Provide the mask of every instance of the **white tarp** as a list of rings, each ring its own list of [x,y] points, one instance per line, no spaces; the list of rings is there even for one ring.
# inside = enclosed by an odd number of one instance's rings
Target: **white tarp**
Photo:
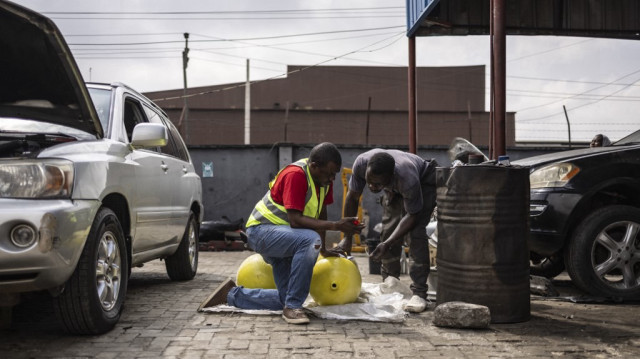
[[[357,320],[387,322],[399,322],[403,321],[408,313],[402,309],[412,294],[410,288],[405,284],[393,277],[388,277],[384,282],[376,284],[368,283],[363,283],[360,295],[356,303],[340,305],[324,306],[318,306],[310,296],[304,304],[305,309],[318,318],[344,320]],[[213,307],[206,307],[201,310],[204,312],[214,313],[223,312],[240,312],[249,314],[272,315],[281,315],[282,311],[258,310],[248,310],[226,305],[221,305]]]

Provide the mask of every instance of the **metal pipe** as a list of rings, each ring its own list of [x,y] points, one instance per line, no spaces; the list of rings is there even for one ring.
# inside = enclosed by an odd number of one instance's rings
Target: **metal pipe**
[[[370,121],[371,107],[372,101],[372,97],[369,96],[368,99],[368,103],[366,120],[365,139],[365,144],[368,145],[369,145],[369,135]]]
[[[563,108],[567,124],[568,130],[568,135],[569,149],[571,149],[572,148],[571,133],[570,123],[567,111],[565,105],[563,105]]]
[[[250,144],[250,135],[251,131],[250,118],[250,60],[246,58],[246,74],[245,95],[245,99],[244,122],[244,144],[246,145]]]
[[[187,84],[187,70],[189,58],[188,55],[189,51],[188,42],[189,37],[189,33],[185,33],[183,34],[185,41],[185,47],[182,54],[183,56],[183,109],[182,114],[184,115],[182,119],[184,121],[185,131],[185,141],[188,145],[190,142],[188,116],[188,115]]]

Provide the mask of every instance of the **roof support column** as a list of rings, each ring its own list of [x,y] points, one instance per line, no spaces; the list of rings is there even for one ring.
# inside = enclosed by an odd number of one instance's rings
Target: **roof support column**
[[[491,3],[491,70],[492,92],[491,96],[492,106],[492,126],[493,131],[489,149],[490,157],[494,159],[501,155],[506,154],[505,137],[506,139],[506,36],[505,23],[506,19],[505,0],[492,0]]]
[[[417,99],[416,94],[417,90],[416,83],[416,61],[415,40],[415,36],[413,36],[408,38],[409,42],[408,67],[408,90],[409,95],[408,104],[408,118],[409,140],[409,152],[415,154],[417,153]]]

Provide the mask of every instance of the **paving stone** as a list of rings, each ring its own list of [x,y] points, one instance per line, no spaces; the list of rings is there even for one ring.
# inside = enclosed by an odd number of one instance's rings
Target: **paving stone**
[[[233,277],[242,260],[253,253],[248,252],[201,252],[198,276],[194,280],[185,282],[170,282],[162,261],[148,263],[142,269],[134,268],[127,297],[125,312],[114,330],[101,336],[69,336],[59,329],[52,310],[46,310],[43,303],[22,303],[14,312],[16,318],[10,330],[0,331],[0,358],[14,359],[47,358],[207,358],[325,358],[510,358],[514,357],[539,358],[565,357],[578,358],[640,358],[640,327],[636,322],[640,315],[640,303],[608,304],[587,304],[535,298],[531,306],[531,320],[522,323],[492,324],[488,329],[478,330],[443,328],[433,326],[434,310],[409,315],[403,323],[325,320],[313,317],[307,326],[288,325],[279,316],[232,313],[198,313],[196,308],[224,278]],[[367,283],[380,283],[380,275],[368,275],[368,260],[363,253],[355,253],[363,279]],[[410,284],[409,276],[402,274],[401,281]],[[561,292],[569,287],[564,285],[555,287]]]

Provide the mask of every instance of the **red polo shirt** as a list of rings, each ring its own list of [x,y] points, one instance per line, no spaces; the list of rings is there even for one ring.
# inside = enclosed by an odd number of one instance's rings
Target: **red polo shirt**
[[[295,165],[288,165],[279,175],[270,191],[273,200],[277,203],[282,205],[287,209],[293,209],[304,213],[306,194],[308,187],[306,174],[303,169]],[[331,183],[329,190],[323,204],[328,205],[333,203],[333,183]],[[319,194],[319,188],[316,184],[316,194]]]

